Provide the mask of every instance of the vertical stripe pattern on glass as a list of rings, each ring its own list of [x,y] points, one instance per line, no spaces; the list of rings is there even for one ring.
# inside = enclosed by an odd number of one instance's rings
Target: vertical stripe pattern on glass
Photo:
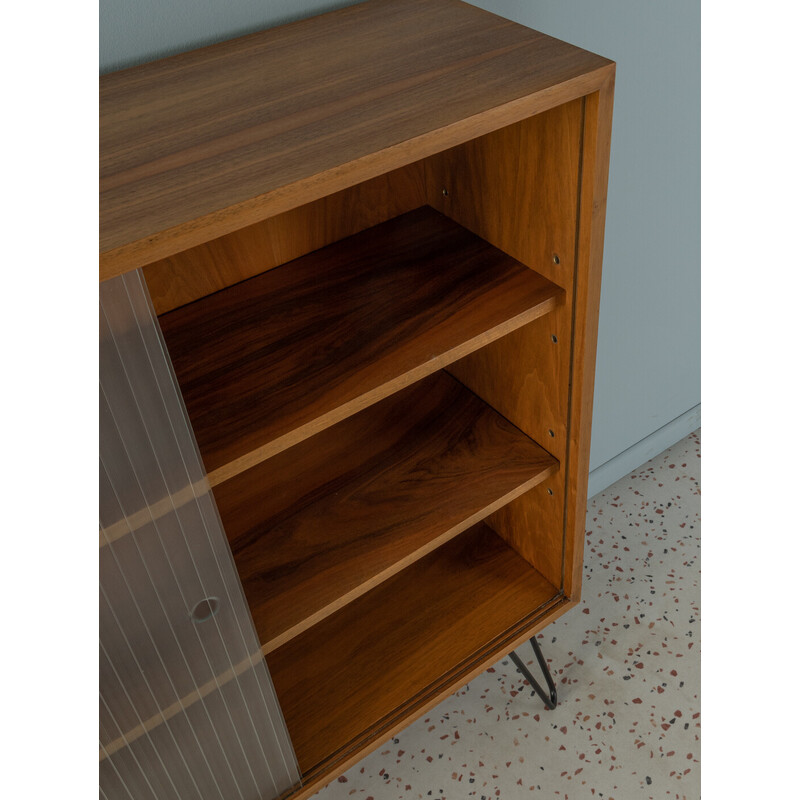
[[[100,284],[100,794],[110,800],[171,799],[270,800],[300,782],[296,760],[183,403],[142,274],[136,270]]]

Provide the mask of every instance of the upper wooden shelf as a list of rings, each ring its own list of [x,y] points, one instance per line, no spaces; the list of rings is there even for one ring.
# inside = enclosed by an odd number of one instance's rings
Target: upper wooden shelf
[[[100,280],[175,253],[481,135],[597,89],[614,65],[608,60],[456,0],[378,0],[103,76],[100,81]]]
[[[216,485],[552,310],[563,297],[563,290],[429,207],[420,208],[161,316],[161,325],[211,484]]]

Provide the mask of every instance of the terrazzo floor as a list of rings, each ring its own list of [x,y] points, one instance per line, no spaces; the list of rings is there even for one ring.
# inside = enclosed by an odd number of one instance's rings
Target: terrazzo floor
[[[524,683],[509,658],[503,659],[315,795],[315,800],[493,799],[514,800],[532,795],[545,798],[623,800],[636,798],[694,800],[700,796],[700,617],[700,434],[698,430],[592,499],[588,506],[583,601],[538,636],[558,687],[559,705],[549,712]],[[535,676],[539,674],[532,650],[527,645],[518,651]]]

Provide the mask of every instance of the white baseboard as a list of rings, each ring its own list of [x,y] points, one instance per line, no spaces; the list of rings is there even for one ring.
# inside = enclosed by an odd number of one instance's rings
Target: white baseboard
[[[590,472],[588,483],[588,497],[591,498],[639,467],[701,426],[701,405],[699,404],[616,456]]]

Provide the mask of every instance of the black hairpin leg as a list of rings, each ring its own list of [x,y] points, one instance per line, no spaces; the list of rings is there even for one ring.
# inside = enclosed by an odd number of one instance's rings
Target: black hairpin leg
[[[548,709],[554,709],[557,704],[557,691],[553,681],[547,664],[544,658],[535,636],[530,641],[542,672],[545,677],[549,692],[549,697],[538,683],[533,677],[528,668],[514,651],[509,654],[512,660],[518,669],[528,681],[535,692],[545,704]]]

